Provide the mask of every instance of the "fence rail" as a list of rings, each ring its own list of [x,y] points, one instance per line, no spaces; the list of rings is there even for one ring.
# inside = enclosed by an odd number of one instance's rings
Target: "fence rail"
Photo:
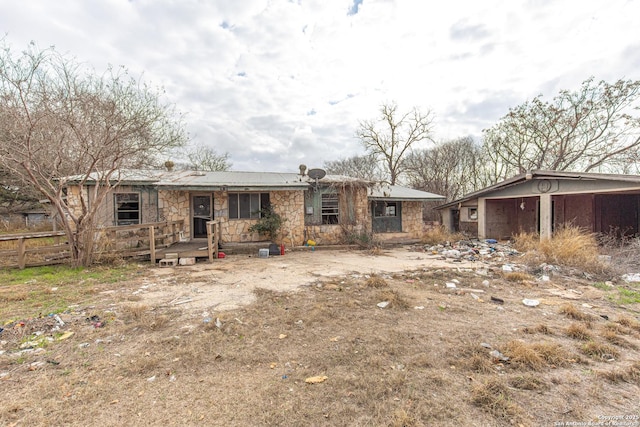
[[[113,254],[123,257],[135,257],[148,255],[155,264],[155,250],[168,247],[172,244],[178,242],[184,231],[184,220],[175,221],[159,222],[122,226],[113,226],[100,228],[95,230],[95,247],[94,252],[96,256],[107,256]],[[42,232],[0,235],[0,267],[17,267],[21,269],[26,267],[58,264],[68,262],[71,257],[68,240],[64,231]]]

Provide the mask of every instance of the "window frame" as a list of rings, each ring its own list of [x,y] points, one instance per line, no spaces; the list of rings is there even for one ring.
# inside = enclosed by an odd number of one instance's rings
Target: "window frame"
[[[477,221],[478,219],[478,209],[475,207],[468,207],[467,210],[467,214],[468,220],[473,221]]]
[[[270,206],[270,193],[266,192],[228,192],[228,216],[229,220],[238,220],[257,219],[261,218],[261,211]],[[235,203],[231,200],[235,198]],[[234,215],[231,211],[235,211]]]
[[[321,206],[321,225],[334,225],[339,224],[340,218],[340,198],[338,193],[329,192],[321,194],[320,202]]]
[[[398,217],[398,203],[400,202],[394,201],[375,201],[374,204],[373,214],[375,218],[387,218]],[[385,209],[379,211],[378,207],[382,207]],[[390,214],[391,210],[394,213]]]
[[[142,223],[142,211],[141,207],[142,203],[140,192],[116,192],[113,199],[114,205],[114,222],[116,226],[137,225]],[[122,209],[119,205],[130,204],[132,203],[137,203],[137,209]],[[120,213],[125,214],[137,213],[137,218],[134,219],[130,218],[120,218]],[[122,196],[126,196],[128,197],[135,196],[136,201],[129,200],[121,201],[117,200]]]

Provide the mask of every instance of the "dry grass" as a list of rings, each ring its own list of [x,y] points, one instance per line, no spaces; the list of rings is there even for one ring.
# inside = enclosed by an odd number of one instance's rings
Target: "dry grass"
[[[504,381],[497,378],[492,378],[481,384],[475,385],[472,389],[472,403],[497,418],[502,419],[510,419],[521,414],[521,410],[511,399],[508,388]]]
[[[576,361],[560,344],[551,342],[526,343],[518,340],[514,340],[507,343],[504,347],[503,353],[510,358],[509,363],[516,368],[522,370],[528,370],[539,371],[551,367],[555,367],[566,366]]]
[[[623,382],[640,384],[640,362],[636,362],[624,368],[611,370],[607,371],[600,371],[596,374],[610,382],[614,383],[618,383]]]
[[[634,404],[640,391],[639,366],[625,362],[639,359],[634,319],[612,305],[606,311],[615,320],[588,332],[615,349],[625,342],[604,341],[613,333],[628,342],[622,361],[607,362],[595,356],[589,369],[575,363],[581,343],[566,338],[567,316],[551,313],[541,318],[541,310],[522,310],[520,300],[534,290],[519,282],[508,282],[498,273],[491,277],[492,293],[506,297],[503,305],[476,302],[468,294],[447,292],[433,283],[455,277],[465,284],[485,279],[467,272],[425,270],[384,276],[334,277],[290,293],[256,288],[254,303],[227,312],[214,309],[222,285],[207,284],[217,292],[208,294],[212,308],[196,309],[166,303],[198,281],[177,268],[170,284],[132,295],[142,283],[159,282],[138,274],[139,281],[118,280],[97,285],[90,301],[83,292],[77,306],[60,314],[68,324],[63,330],[43,334],[58,338],[63,331],[75,332],[70,338],[50,342],[41,350],[23,353],[17,348],[45,325],[56,325],[52,317],[25,316],[25,327],[3,322],[25,312],[23,297],[0,284],[0,295],[4,295],[0,365],[0,383],[3,388],[0,425],[163,425],[288,426],[381,425],[386,426],[545,425],[560,419],[558,409],[573,405],[568,416],[589,419]],[[37,289],[41,303],[56,296],[49,284]],[[304,379],[326,374],[325,382],[310,385]],[[490,355],[495,348],[511,359],[500,362]],[[98,328],[86,319],[96,315],[107,323]],[[23,278],[10,288],[25,290]],[[587,329],[582,320],[576,320],[577,331]],[[165,297],[154,304],[151,296],[164,293]],[[376,305],[385,299],[391,303],[383,310]],[[616,399],[602,399],[602,395],[616,395]],[[604,364],[612,371],[600,372]],[[534,342],[518,341],[517,336]]]
[[[567,336],[571,338],[585,341],[587,340],[591,340],[592,336],[587,328],[584,324],[578,323],[574,323],[568,326],[565,332]]]
[[[547,389],[548,385],[545,381],[541,379],[539,375],[535,374],[526,374],[513,377],[509,380],[509,385],[515,388],[525,390],[540,390]]]
[[[616,348],[610,345],[594,341],[591,341],[584,344],[580,347],[581,352],[586,355],[592,358],[599,360],[603,360],[607,361],[618,358],[620,353]]]
[[[372,275],[365,281],[364,285],[367,287],[376,288],[385,288],[389,286],[386,280],[383,278],[377,275]]]
[[[559,311],[560,314],[564,314],[568,318],[574,320],[585,322],[589,323],[589,322],[593,321],[594,317],[590,315],[581,311],[574,305],[570,303],[565,303],[560,306]]]
[[[389,303],[388,307],[402,309],[406,309],[410,307],[410,305],[406,299],[398,292],[393,290],[385,290],[379,291],[376,295],[377,299],[381,302],[387,302]]]
[[[527,334],[536,334],[553,335],[553,332],[547,325],[543,324],[539,324],[533,327],[527,327],[523,328],[523,332]]]
[[[534,280],[534,277],[527,273],[523,272],[505,272],[507,273],[503,273],[503,275],[504,279],[510,282],[522,283]]]
[[[624,315],[626,316],[620,316],[616,321],[618,324],[629,328],[636,331],[640,332],[640,322],[634,318]]]
[[[620,347],[627,348],[637,348],[636,344],[633,343],[621,336],[616,332],[610,329],[606,329],[600,333],[601,337],[610,343]]]
[[[432,245],[445,244],[451,242],[455,242],[463,239],[465,237],[459,233],[452,233],[444,226],[438,226],[440,227],[435,227],[429,230],[423,234],[421,239],[421,243],[427,245]]]
[[[531,233],[521,233],[514,236],[514,247],[521,252],[527,252],[523,261],[538,265],[542,263],[575,267],[587,272],[601,272],[607,268],[599,259],[599,250],[596,235],[574,226],[568,226],[555,231],[552,239],[540,240],[538,235]]]

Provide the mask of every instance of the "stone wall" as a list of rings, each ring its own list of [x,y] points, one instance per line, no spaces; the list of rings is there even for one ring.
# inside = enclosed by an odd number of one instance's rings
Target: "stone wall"
[[[308,240],[313,240],[319,245],[343,244],[347,241],[348,234],[358,235],[371,232],[371,214],[368,199],[368,189],[364,187],[345,187],[339,189],[340,193],[339,206],[339,224],[310,224],[305,226],[303,235],[302,244]]]
[[[185,223],[185,236],[190,236],[191,225],[190,222],[190,196],[187,191],[173,190],[160,190],[158,193],[158,203],[159,221],[177,221],[183,219]]]

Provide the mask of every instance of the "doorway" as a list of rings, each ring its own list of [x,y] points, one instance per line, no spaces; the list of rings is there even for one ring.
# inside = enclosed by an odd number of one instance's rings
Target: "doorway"
[[[213,220],[212,209],[212,197],[209,193],[208,195],[192,195],[192,232],[193,238],[206,238],[207,236],[206,222]]]

